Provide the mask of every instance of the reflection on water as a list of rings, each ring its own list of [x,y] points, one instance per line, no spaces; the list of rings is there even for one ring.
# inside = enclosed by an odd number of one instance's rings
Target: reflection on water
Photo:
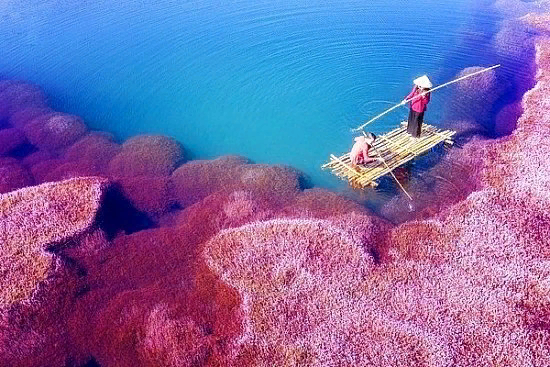
[[[56,109],[80,115],[93,127],[114,132],[120,139],[145,132],[170,134],[181,141],[193,158],[208,158],[228,154],[244,155],[257,162],[289,164],[305,172],[314,184],[354,195],[343,182],[318,169],[331,153],[338,154],[350,149],[353,136],[349,130],[401,100],[409,91],[413,78],[426,73],[437,85],[450,80],[467,66],[500,64],[498,85],[502,89],[487,112],[486,121],[455,121],[459,112],[471,108],[471,101],[464,105],[451,87],[434,93],[427,116],[427,123],[445,127],[474,126],[473,131],[491,135],[499,109],[519,98],[530,77],[530,68],[518,68],[525,60],[517,60],[533,36],[512,21],[527,11],[536,11],[542,5],[526,3],[510,14],[509,6],[504,14],[499,2],[466,0],[442,2],[419,0],[412,7],[397,1],[330,0],[325,2],[246,0],[227,2],[203,0],[139,2],[106,0],[90,2],[72,2],[23,0],[19,2],[2,2],[0,9],[3,21],[0,26],[0,72],[4,77],[28,80],[44,87]],[[408,188],[429,192],[446,178],[436,178],[427,170],[439,162],[441,151],[419,159],[396,173]],[[370,207],[378,210],[399,191],[392,178],[385,177],[378,190],[360,194]],[[377,135],[389,130],[406,117],[408,109],[402,108],[368,127]],[[450,185],[445,195],[454,195]]]

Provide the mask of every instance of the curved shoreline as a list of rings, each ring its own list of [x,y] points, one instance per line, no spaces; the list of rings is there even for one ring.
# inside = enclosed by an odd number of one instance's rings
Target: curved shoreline
[[[548,351],[550,307],[548,299],[550,208],[550,37],[542,36],[536,42],[536,85],[522,97],[523,112],[513,134],[495,141],[474,141],[455,154],[482,166],[475,170],[475,189],[462,201],[450,204],[441,212],[394,227],[350,201],[322,189],[300,190],[300,174],[291,168],[248,163],[243,157],[223,157],[209,161],[193,161],[177,166],[184,158],[183,148],[167,137],[137,137],[120,145],[103,133],[87,133],[78,118],[48,111],[41,102],[12,121],[42,148],[23,163],[4,158],[5,172],[18,172],[23,187],[36,180],[86,174],[111,175],[117,190],[109,189],[105,180],[78,179],[22,189],[30,198],[45,188],[66,195],[61,205],[52,195],[41,207],[29,202],[25,207],[43,221],[49,208],[56,209],[56,223],[48,222],[48,236],[30,238],[23,262],[15,249],[3,249],[0,273],[7,272],[16,283],[20,266],[41,265],[39,275],[29,271],[24,283],[50,292],[23,289],[0,313],[0,364],[27,366],[51,364],[77,366],[92,358],[106,366],[211,365],[321,365],[325,363],[359,365],[378,364],[430,366],[511,365],[550,364]],[[43,227],[10,204],[14,194],[0,195],[3,219],[18,239]],[[90,183],[96,190],[79,204],[91,208],[81,214],[71,199],[72,191]],[[16,100],[34,104],[39,92],[20,87],[15,94]],[[143,230],[137,209],[158,223],[156,228]],[[69,228],[56,228],[66,218],[87,219]],[[530,14],[529,22],[547,24]],[[182,207],[174,214],[171,210],[176,204]]]

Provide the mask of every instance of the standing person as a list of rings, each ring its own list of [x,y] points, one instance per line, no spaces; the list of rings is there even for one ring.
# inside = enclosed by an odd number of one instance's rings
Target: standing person
[[[408,120],[407,131],[412,137],[417,138],[421,136],[421,127],[424,117],[424,113],[430,100],[430,93],[427,93],[421,96],[421,94],[429,91],[433,86],[428,77],[425,75],[414,80],[413,83],[415,84],[411,92],[404,99],[401,104],[405,104],[408,100],[412,98],[410,102],[410,108]]]

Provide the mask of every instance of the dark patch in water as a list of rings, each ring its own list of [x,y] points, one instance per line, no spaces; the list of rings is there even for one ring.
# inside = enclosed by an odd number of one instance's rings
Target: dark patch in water
[[[368,250],[368,252],[372,257],[374,261],[375,265],[377,265],[381,264],[381,257],[377,249],[372,248]]]
[[[146,214],[136,209],[129,201],[125,199],[119,187],[113,186],[106,192],[103,204],[100,209],[97,216],[97,220],[101,229],[105,232],[110,241],[121,231],[129,234],[153,227],[154,223]]]
[[[71,257],[62,256],[63,260],[64,261],[71,267],[72,267],[77,270],[76,271],[78,276],[82,277],[86,276],[88,272],[87,269],[80,264],[74,259],[70,258]]]
[[[83,364],[78,364],[71,360],[67,361],[64,367],[101,367],[101,366],[96,360],[94,357],[90,357],[92,358],[87,362]]]
[[[77,275],[81,277],[87,276],[88,270],[78,261],[68,256],[63,253],[63,249],[75,247],[79,242],[80,235],[76,237],[69,240],[50,244],[49,246],[45,248],[45,251],[56,255],[70,268],[75,270]]]
[[[201,330],[204,335],[209,336],[207,335],[212,335],[214,331],[213,330],[212,326],[208,324],[202,324],[200,327]]]
[[[21,145],[13,150],[8,155],[17,159],[21,159],[37,151],[37,148],[33,145],[27,142]]]
[[[304,174],[300,174],[298,180],[300,190],[310,189],[314,187],[314,185],[311,180],[311,179],[308,175]]]
[[[463,149],[465,145],[471,141],[471,140],[480,135],[478,132],[472,131],[468,131],[464,132],[458,133],[453,136],[454,145],[453,148]]]
[[[5,129],[12,127],[8,122],[7,119],[0,119],[0,130]]]
[[[79,298],[85,295],[90,292],[91,289],[89,285],[87,284],[86,284],[79,288],[75,294],[76,298]]]

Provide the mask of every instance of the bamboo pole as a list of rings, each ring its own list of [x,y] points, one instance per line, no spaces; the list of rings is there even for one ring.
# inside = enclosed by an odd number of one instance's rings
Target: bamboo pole
[[[341,160],[333,154],[331,154],[331,158],[339,162],[340,163],[350,171],[353,172],[354,176],[358,175],[358,172],[354,170],[348,165]]]
[[[376,172],[372,172],[372,175],[368,175],[371,179],[375,179],[384,175],[388,173],[394,169],[411,160],[416,156],[411,154],[412,155],[406,155],[400,159],[393,159],[396,155],[389,157],[392,161],[390,165],[386,163],[386,169],[381,171]],[[425,151],[436,145],[442,141],[433,138],[428,141],[419,142],[419,144],[415,144],[414,148],[419,151]]]
[[[417,155],[414,151],[411,151],[408,147],[408,145],[402,145],[399,143],[393,142],[383,137],[380,138],[386,140],[388,144],[397,147],[397,149],[396,153],[401,154],[402,151],[405,151],[410,154]]]
[[[389,171],[389,172],[395,180],[399,186],[411,201],[413,201],[412,197],[409,194],[402,185],[396,177],[393,172],[394,171],[390,169],[382,156],[379,155],[385,165]],[[375,152],[377,152],[375,147]]]
[[[498,64],[478,71],[461,77],[443,84],[409,99],[399,103],[378,115],[373,118],[362,125],[352,130],[354,132],[361,130],[367,125],[382,117],[388,113],[399,107],[404,105],[409,102],[415,99],[425,95],[425,94],[433,92],[439,89],[449,85],[465,79],[482,73],[499,67],[502,65]]]
[[[332,159],[328,162],[322,165],[321,168],[324,169],[328,168],[333,169],[339,165],[340,161],[341,160],[345,162],[346,159],[349,155],[349,153],[346,153],[337,160]],[[333,155],[332,153],[331,156]]]
[[[393,170],[390,170],[390,172],[392,176],[403,191],[408,197],[411,201],[413,200],[411,196],[409,194],[401,184],[394,174],[393,175]],[[377,150],[374,146],[374,145],[372,146],[375,151],[383,162],[385,166],[386,166],[388,170],[389,168],[386,162],[382,156],[382,155],[379,154]],[[366,136],[365,132],[362,133]]]

